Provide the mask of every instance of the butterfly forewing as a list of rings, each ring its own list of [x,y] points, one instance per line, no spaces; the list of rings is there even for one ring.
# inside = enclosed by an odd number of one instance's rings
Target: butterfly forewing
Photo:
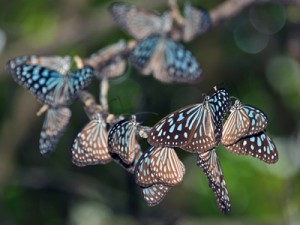
[[[92,165],[99,164],[105,164],[111,161],[111,157],[108,151],[107,140],[107,134],[105,121],[101,118],[97,118],[90,121],[77,136],[73,144],[72,151],[72,161],[75,165],[80,166]]]
[[[58,109],[52,108],[48,109],[44,122],[40,136],[39,144],[40,148],[40,153],[45,156],[51,153],[55,148],[67,125],[68,125],[70,117],[71,117],[71,112],[68,108],[64,107],[62,108],[56,108]]]
[[[218,205],[219,209],[224,213],[229,213],[231,206],[226,185],[221,167],[220,162],[214,148],[211,150],[203,153],[199,153],[198,155],[197,164],[200,168],[202,168],[204,172],[207,176],[209,181],[209,185],[213,192],[214,192]]]
[[[198,8],[192,6],[190,2],[186,2],[184,6],[184,18],[183,37],[184,41],[188,41],[192,40],[195,36],[199,35],[207,31],[211,24],[211,20],[209,14],[206,10]]]
[[[160,184],[156,185],[153,185],[149,187],[143,188],[142,187],[142,192],[144,200],[145,200],[149,207],[150,206],[154,206],[160,203],[166,195],[167,193],[171,188],[171,187]]]
[[[109,152],[118,154],[120,158],[124,161],[125,164],[130,164],[134,161],[135,157],[135,147],[137,142],[136,141],[135,134],[137,126],[137,123],[133,120],[122,120],[114,125],[109,131],[108,140]]]
[[[110,8],[110,11],[115,21],[119,25],[132,36],[137,39],[141,39],[146,37],[154,33],[158,33],[162,34],[167,33],[171,29],[172,23],[172,17],[168,14],[164,14],[163,16],[159,16],[153,13],[138,8],[133,5],[122,3],[113,3]]]
[[[235,104],[231,107],[231,113],[225,123],[224,126],[222,138],[222,144],[226,145],[230,145],[234,143],[243,137],[258,133],[266,128],[268,120],[264,113],[260,110],[248,105],[242,105],[240,101],[236,100]]]
[[[265,132],[263,131],[256,134],[242,138],[235,143],[231,145],[225,146],[228,150],[237,154],[246,155],[250,155],[263,161],[270,164],[275,163],[278,161],[278,154],[277,149],[273,141],[269,135]]]

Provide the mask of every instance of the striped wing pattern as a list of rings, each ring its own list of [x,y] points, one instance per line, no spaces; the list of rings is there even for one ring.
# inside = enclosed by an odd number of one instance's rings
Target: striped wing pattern
[[[278,160],[278,154],[277,149],[273,141],[269,135],[264,131],[262,131],[257,134],[245,137],[242,138],[235,143],[231,145],[227,146],[225,146],[228,150],[234,153],[241,155],[250,155],[263,161],[270,164],[276,163]]]
[[[69,122],[70,116],[71,118],[71,113],[70,109],[65,107],[60,107],[62,108],[51,108],[47,111],[40,136],[39,144],[40,152],[43,156],[49,155],[52,151],[53,152],[59,140],[66,128]]]
[[[132,36],[137,39],[141,39],[155,33],[164,34],[171,30],[172,23],[172,18],[170,14],[166,13],[161,16],[157,15],[154,13],[138,8],[133,5],[122,3],[113,3],[110,7],[110,11],[116,23]]]
[[[222,138],[222,144],[226,146],[234,143],[243,137],[248,136],[259,133],[261,131],[265,130],[268,122],[266,115],[260,110],[251,106],[247,105],[242,105],[240,101],[236,100],[235,104],[232,106],[230,114],[224,125],[223,133]]]
[[[199,153],[198,155],[197,164],[200,168],[202,168],[204,172],[207,176],[209,181],[209,187],[211,188],[215,195],[219,209],[225,214],[230,212],[231,205],[226,185],[221,167],[221,165],[218,157],[214,149],[211,150],[203,153]]]
[[[108,135],[106,129],[106,124],[104,120],[99,116],[98,118],[91,120],[83,129],[77,136],[73,144],[71,152],[72,152],[72,161],[75,165],[79,166],[83,166],[101,164],[105,164],[111,161],[111,157],[108,151],[107,141]]]
[[[210,28],[211,24],[211,20],[209,14],[206,10],[192,6],[190,2],[189,1],[185,3],[184,8],[184,16],[185,18],[183,30],[183,40],[185,41],[189,41],[196,37],[196,36],[204,33]]]
[[[181,182],[185,173],[185,168],[183,164],[178,157],[174,149],[165,147],[156,147],[152,146],[147,152],[145,152],[138,164],[135,173],[136,179],[136,183],[140,186],[144,187],[148,187],[157,184],[162,184],[170,186],[173,186]]]
[[[110,129],[108,137],[108,142],[109,152],[118,154],[118,156],[122,159],[125,164],[130,164],[134,161],[135,157],[135,147],[137,142],[136,139],[135,134],[137,126],[138,125],[134,118],[131,120],[123,120],[117,123]]]
[[[149,207],[150,206],[154,206],[160,203],[166,195],[167,193],[172,187],[167,186],[162,184],[156,184],[158,185],[153,185],[149,187],[143,188],[142,187],[142,192],[144,200],[145,200]]]

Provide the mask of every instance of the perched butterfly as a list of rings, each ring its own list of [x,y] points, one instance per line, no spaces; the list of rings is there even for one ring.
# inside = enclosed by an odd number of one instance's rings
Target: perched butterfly
[[[152,74],[157,79],[163,82],[195,82],[200,79],[200,75],[202,71],[199,64],[191,52],[187,50],[184,46],[170,39],[162,37],[158,35],[151,35],[139,41],[136,46],[132,50],[130,55],[129,60],[142,74],[147,75]]]
[[[51,108],[46,112],[46,116],[45,117],[44,122],[40,136],[40,153],[44,156],[45,156],[51,153],[55,148],[57,144],[59,139],[62,135],[65,129],[69,122],[69,120],[71,116],[71,112],[69,108],[65,107],[62,107],[58,108]]]
[[[263,161],[272,164],[277,162],[278,160],[278,152],[276,147],[273,141],[269,135],[264,131],[262,131],[254,135],[243,137],[233,144],[225,146],[226,149],[234,153],[241,155],[250,155]]]
[[[156,184],[148,187],[142,188],[142,192],[144,200],[145,200],[149,207],[150,206],[154,206],[160,203],[166,195],[167,193],[172,187],[160,184]]]
[[[128,171],[129,173],[134,174],[134,173],[136,166],[143,154],[143,152],[142,152],[139,144],[137,143],[135,146],[135,157],[133,161],[129,164],[125,163],[121,157],[116,153],[110,153],[111,156],[114,161]]]
[[[163,147],[156,147],[152,146],[148,151],[144,153],[137,165],[135,173],[136,181],[138,185],[143,187],[147,187],[151,186],[155,184],[161,184],[169,186],[173,186],[181,182],[185,173],[185,168],[183,163],[181,162],[173,148]]]
[[[83,129],[77,136],[73,144],[72,151],[72,161],[75,165],[80,166],[92,165],[99,164],[105,164],[111,161],[111,157],[108,151],[107,138],[108,140],[108,134],[106,130],[106,123],[104,119],[98,114],[95,119],[91,120]]]
[[[230,145],[234,143],[243,137],[248,136],[259,133],[261,131],[265,130],[268,122],[266,115],[260,110],[251,106],[247,105],[242,105],[240,101],[236,100],[234,105],[231,107],[230,112],[231,112],[224,125],[222,136],[222,140],[221,141],[223,145]]]
[[[102,49],[96,53],[92,54],[90,58],[86,60],[85,59],[85,63],[92,66],[95,70],[95,76],[100,79],[106,77],[111,78],[120,76],[125,73],[126,66],[126,62],[125,57],[128,51],[127,48],[126,44],[124,40],[120,40],[120,41],[103,49]]]
[[[136,143],[137,145],[136,134],[137,128],[139,124],[136,122],[136,118],[133,114],[131,120],[122,120],[115,124],[110,130],[108,136],[108,145],[109,151],[111,154],[116,153],[121,159],[125,164],[131,164],[134,160],[136,156]]]
[[[183,29],[183,40],[185,41],[189,41],[193,39],[194,37],[203,33],[206,32],[211,25],[211,20],[209,14],[206,10],[198,8],[192,6],[190,2],[189,1],[185,3],[184,8],[184,17],[185,17]]]
[[[206,97],[203,103],[188,106],[172,113],[165,117],[152,127],[149,134],[148,141],[149,144],[155,146],[179,147],[185,150],[193,153],[197,152],[200,153],[211,149],[220,141],[216,138],[220,137],[222,128],[222,120],[228,110],[229,100],[229,93],[224,89],[219,89],[211,96],[206,96]]]
[[[24,57],[18,57],[9,61],[7,67],[11,73],[16,82],[28,89],[39,101],[47,105],[54,107],[68,105],[76,97],[77,93],[89,85],[93,76],[93,68],[86,66],[73,72],[69,71],[68,57],[36,57],[26,56]],[[64,63],[65,61],[67,65],[61,67]]]
[[[165,13],[161,16],[158,15],[152,12],[147,11],[136,7],[136,6],[124,3],[113,3],[110,7],[110,11],[116,23],[120,26],[132,36],[136,39],[142,39],[152,34],[165,34],[171,30],[172,24],[172,18],[169,13]]]
[[[219,209],[224,213],[229,213],[230,211],[231,206],[226,185],[222,171],[220,162],[218,157],[214,149],[201,153],[198,153],[197,165],[201,168],[202,168],[204,172],[207,176],[209,181],[209,187],[211,188],[215,195]]]

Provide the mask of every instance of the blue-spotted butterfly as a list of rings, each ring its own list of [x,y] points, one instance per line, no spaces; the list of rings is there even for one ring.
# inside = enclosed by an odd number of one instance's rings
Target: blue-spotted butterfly
[[[93,76],[93,70],[90,66],[86,66],[73,72],[69,71],[68,57],[56,57],[58,56],[50,57],[26,56],[22,56],[11,60],[7,63],[7,67],[11,73],[15,81],[27,89],[41,102],[52,107],[63,106],[70,104],[73,99],[77,97],[77,93],[89,85]]]
[[[172,187],[161,184],[156,184],[151,186],[142,188],[142,191],[143,197],[146,202],[148,206],[154,206],[160,203]]]
[[[260,110],[249,105],[244,105],[238,100],[236,100],[234,105],[231,107],[230,112],[231,112],[223,126],[222,139],[221,141],[223,145],[230,145],[234,143],[243,137],[248,136],[259,133],[261,131],[265,130],[266,126],[267,126],[268,120],[265,114]]]
[[[160,81],[169,83],[172,82],[195,82],[199,80],[202,70],[199,64],[191,52],[187,50],[184,46],[168,38],[165,38],[158,35],[151,35],[139,41],[136,45],[131,52],[129,59],[130,63],[136,67],[142,74],[146,75],[153,74],[154,77]]]
[[[50,108],[46,113],[42,129],[40,136],[39,146],[40,150],[40,153],[44,156],[45,156],[51,153],[55,148],[59,140],[66,128],[69,122],[69,120],[71,116],[71,112],[69,108],[65,107],[62,107],[58,108]]]
[[[131,120],[122,120],[115,124],[110,130],[108,136],[108,145],[109,151],[112,155],[114,153],[118,155],[122,161],[126,164],[131,164],[134,160],[136,157],[136,144],[138,143],[136,139],[136,134],[137,128],[139,124],[136,120],[136,118],[133,114]]]
[[[137,165],[135,173],[136,182],[139,186],[143,187],[147,187],[151,186],[155,184],[161,184],[169,186],[173,186],[181,182],[185,173],[185,168],[183,163],[181,162],[173,148],[163,147],[157,147],[151,146],[149,150],[144,153]]]
[[[85,60],[85,63],[92,66],[94,68],[95,72],[95,76],[100,79],[105,78],[112,78],[120,76],[124,74],[126,67],[126,62],[125,57],[127,54],[128,50],[126,44],[124,40],[121,40],[116,43],[104,48],[95,53],[91,55],[91,57]]]
[[[263,161],[270,164],[276,163],[278,161],[279,157],[277,149],[273,141],[269,135],[264,131],[259,132],[259,133],[244,137],[240,139],[236,142],[230,145],[225,146],[226,149],[234,153],[241,155],[250,155]]]
[[[192,40],[195,36],[199,35],[207,31],[211,25],[211,20],[209,14],[206,10],[192,6],[190,2],[188,1],[187,1],[184,6],[184,16],[183,35],[183,39],[184,41],[188,41]]]
[[[75,165],[80,166],[92,165],[99,164],[105,164],[111,161],[111,157],[108,151],[108,143],[107,145],[108,134],[106,130],[106,124],[105,120],[98,113],[95,118],[89,122],[77,136],[73,144],[71,152],[72,152],[72,161]]]
[[[166,83],[175,82],[195,82],[199,81],[202,70],[199,64],[191,52],[187,50],[184,46],[170,39],[158,36],[159,35],[152,35],[142,40],[140,40],[131,52],[129,59],[130,63],[136,67],[142,74],[146,75],[153,74],[154,77],[159,80]]]
[[[231,206],[226,184],[219,159],[215,151],[215,148],[210,150],[202,153],[198,153],[197,164],[200,168],[202,168],[204,172],[207,176],[209,181],[209,187],[211,188],[215,195],[219,209],[224,213],[229,213],[231,208]]]
[[[172,18],[169,13],[165,13],[161,16],[158,15],[152,12],[147,11],[136,7],[136,6],[124,3],[113,3],[110,7],[110,11],[116,23],[120,26],[127,32],[136,39],[142,39],[152,34],[165,34],[171,30],[172,24]]]
[[[222,129],[222,120],[228,110],[229,102],[229,93],[224,89],[219,89],[211,96],[206,96],[203,103],[187,106],[172,113],[162,119],[152,127],[149,133],[148,141],[149,145],[158,146],[179,147],[185,150],[193,153],[198,152],[204,152],[213,148],[220,141]]]

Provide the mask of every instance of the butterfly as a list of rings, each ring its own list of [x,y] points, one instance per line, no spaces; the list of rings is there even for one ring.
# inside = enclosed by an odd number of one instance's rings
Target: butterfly
[[[129,62],[139,70],[142,74],[146,75],[153,74],[154,77],[160,81],[169,83],[172,82],[195,82],[199,80],[202,70],[199,64],[191,52],[187,50],[184,46],[168,38],[165,38],[155,34],[142,39],[136,45],[132,50],[129,57]]]
[[[215,149],[212,149],[206,152],[198,153],[197,164],[204,172],[207,176],[209,181],[209,187],[211,188],[215,195],[217,202],[218,206],[222,213],[226,213],[225,214],[230,212],[231,206],[227,188],[226,184],[219,159],[215,151]]]
[[[22,56],[11,60],[7,63],[7,67],[15,81],[19,84],[24,87],[36,97],[40,102],[53,107],[69,105],[77,95],[77,93],[89,85],[92,79],[94,71],[90,66],[86,66],[73,72],[69,71],[70,66],[68,63],[68,58],[55,56],[50,57],[26,56]]]
[[[229,93],[224,89],[219,89],[214,92],[212,96],[206,96],[203,103],[188,106],[178,110],[168,115],[162,119],[152,127],[149,133],[148,140],[147,138],[149,144],[155,146],[179,147],[189,152],[195,153],[196,152],[200,153],[212,149],[219,141],[221,134],[222,126],[222,120],[228,110],[229,102]]]
[[[59,108],[50,108],[46,113],[40,136],[39,144],[40,152],[43,156],[49,155],[55,148],[59,140],[66,128],[69,122],[69,120],[71,116],[71,112],[69,108],[65,107],[61,107]]]
[[[244,105],[237,99],[232,107],[231,106],[230,112],[231,112],[226,121],[223,128],[222,139],[221,141],[223,145],[230,145],[234,143],[244,136],[248,136],[259,133],[261,131],[265,130],[266,126],[267,126],[268,120],[265,114],[260,110],[252,106],[248,105]]]
[[[144,153],[137,165],[135,173],[136,182],[139,186],[143,187],[147,187],[151,186],[155,184],[161,184],[169,186],[173,186],[181,182],[185,173],[185,168],[183,163],[181,162],[173,148],[163,147],[157,147],[151,146],[149,150]]]
[[[98,113],[95,118],[89,122],[77,136],[73,144],[71,152],[72,152],[72,161],[75,165],[80,166],[92,165],[101,164],[105,164],[111,161],[111,157],[108,151],[108,143],[107,145],[108,134],[106,130],[106,124],[105,120]]]
[[[189,1],[187,1],[184,6],[184,16],[183,35],[183,39],[184,41],[188,41],[192,40],[195,36],[199,35],[207,31],[211,25],[211,21],[209,13],[206,10],[194,7]]]
[[[152,12],[147,11],[139,8],[133,5],[122,3],[113,3],[110,7],[110,11],[116,23],[120,26],[132,36],[136,39],[142,39],[152,34],[164,34],[168,33],[171,29],[172,25],[172,19],[171,15],[167,12],[160,16]]]
[[[146,202],[148,206],[154,206],[160,203],[172,187],[161,184],[156,184],[151,186],[142,188],[142,193],[143,197]]]
[[[136,144],[138,143],[136,139],[136,134],[137,128],[139,124],[136,120],[136,117],[133,115],[130,120],[122,120],[115,124],[110,130],[108,136],[108,145],[109,151],[111,154],[116,153],[125,164],[131,164],[134,160],[136,156]]]
[[[231,152],[241,155],[250,155],[263,161],[270,164],[276,163],[278,161],[279,157],[277,149],[271,137],[264,131],[259,132],[259,133],[244,137],[240,139],[236,142],[230,145],[225,146],[225,148]]]
[[[105,48],[93,54],[92,54],[90,58],[85,60],[85,63],[92,66],[95,70],[95,76],[100,79],[105,77],[112,78],[120,76],[125,72],[126,67],[126,63],[125,56],[126,56],[128,51],[127,48],[126,44],[124,40],[120,40],[120,41]]]

